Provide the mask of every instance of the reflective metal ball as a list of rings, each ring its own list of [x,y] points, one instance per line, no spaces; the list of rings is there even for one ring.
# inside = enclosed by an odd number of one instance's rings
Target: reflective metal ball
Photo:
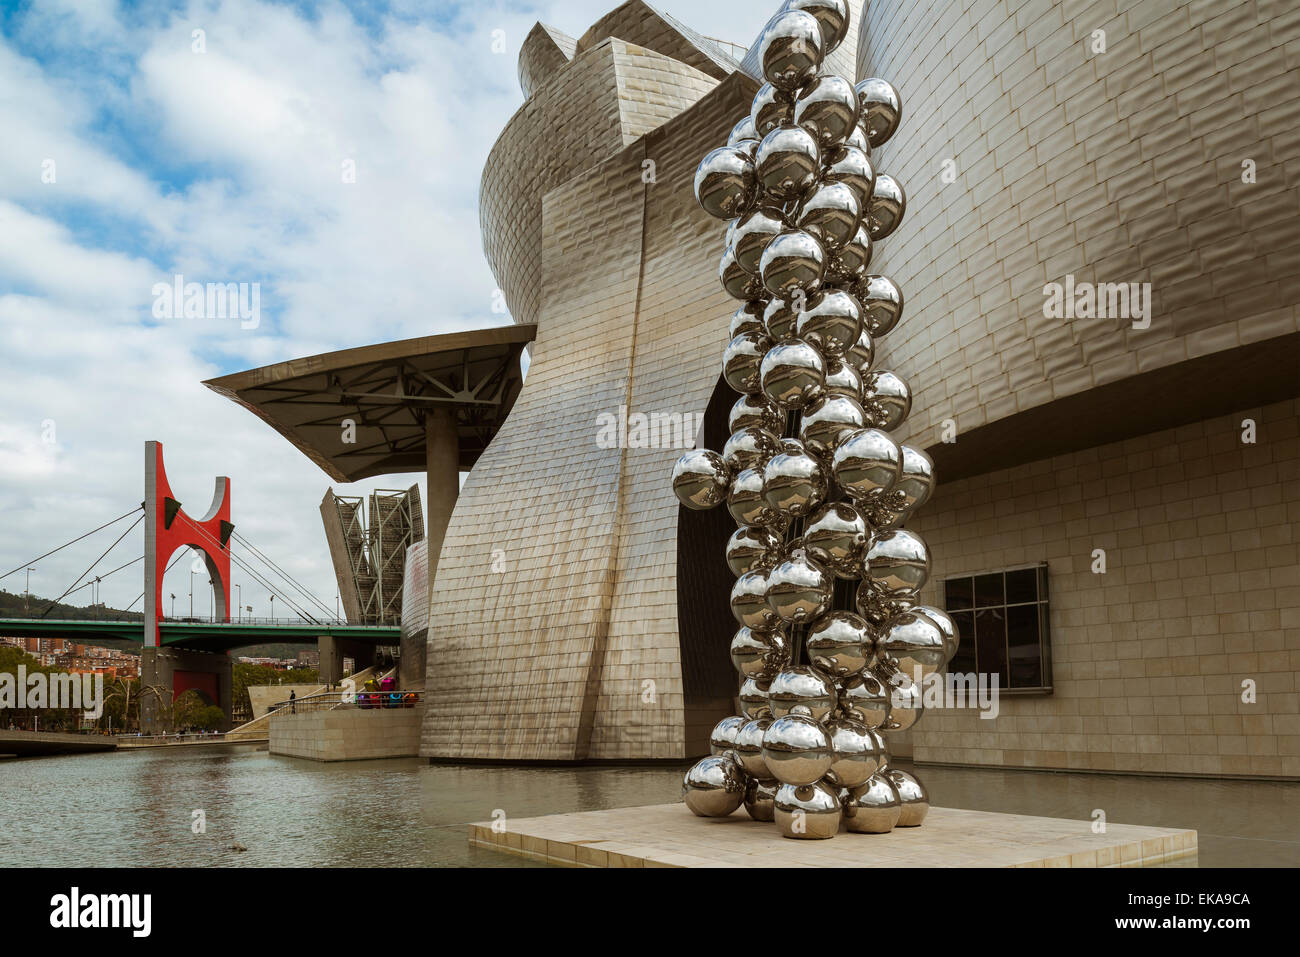
[[[719,279],[724,289],[732,298],[742,300],[751,300],[763,294],[764,290],[757,277],[741,268],[737,260],[734,247],[729,245],[725,251],[719,265]]]
[[[727,543],[725,553],[727,562],[734,575],[740,576],[758,567],[769,567],[779,553],[782,543],[781,538],[770,527],[745,525],[740,527],[732,534]]]
[[[805,310],[797,315],[796,333],[799,338],[815,348],[826,358],[835,359],[843,357],[859,340],[862,330],[862,309],[855,297],[847,291],[836,289],[825,289],[806,300]]]
[[[832,254],[854,238],[863,223],[863,207],[853,188],[845,183],[827,182],[812,189],[803,200],[795,217],[795,225],[819,239],[827,251]]]
[[[843,788],[852,789],[864,785],[879,770],[881,757],[879,739],[865,724],[850,718],[839,718],[826,721],[825,726],[831,742],[832,762],[827,774],[828,780]]]
[[[922,614],[908,613],[896,617],[888,623],[881,638],[880,646],[882,658],[903,673],[914,678],[918,675],[922,677],[940,671],[946,662],[944,636],[936,623]]]
[[[712,216],[722,219],[731,219],[737,216],[754,201],[757,188],[755,161],[738,147],[726,146],[712,151],[703,159],[697,169],[694,181],[695,195],[701,207]]]
[[[769,577],[766,570],[759,568],[740,576],[731,591],[730,604],[734,616],[740,624],[755,630],[770,631],[778,625],[778,617],[775,611],[767,602],[768,582]]]
[[[730,480],[730,468],[722,456],[710,450],[696,449],[684,453],[675,463],[672,475],[673,490],[683,505],[695,510],[710,509],[726,501]]]
[[[823,390],[828,394],[847,396],[860,404],[862,393],[862,381],[854,362],[853,350],[841,362],[828,358],[826,382]],[[861,335],[858,343],[862,342]]]
[[[843,713],[874,730],[885,727],[888,723],[891,704],[888,690],[881,680],[870,670],[865,670],[842,682],[839,697],[839,706]]]
[[[779,786],[776,782],[767,782],[751,777],[746,789],[744,801],[745,808],[752,820],[763,822],[774,822],[774,817],[776,792]]]
[[[832,595],[832,578],[823,568],[805,557],[794,556],[777,566],[769,576],[767,594],[770,609],[783,620],[798,624],[817,618],[828,609]]]
[[[923,615],[933,621],[940,631],[944,639],[944,647],[945,663],[951,662],[960,644],[960,633],[954,621],[946,611],[933,606],[923,605],[918,605],[913,608],[914,613]]]
[[[710,750],[712,755],[720,755],[734,747],[738,731],[745,724],[747,719],[739,716],[729,716],[718,722],[711,733],[710,738]]]
[[[739,691],[738,698],[742,713],[751,720],[771,717],[770,704],[768,697],[768,683],[754,678],[746,678],[742,683]]]
[[[789,665],[791,657],[791,647],[788,635],[780,627],[767,631],[759,631],[742,626],[733,637],[730,648],[730,653],[733,664],[742,677],[765,681],[769,681]]]
[[[760,260],[760,269],[763,287],[774,297],[789,300],[802,291],[805,299],[820,288],[825,270],[826,253],[819,240],[803,230],[787,230],[774,237],[764,250]]]
[[[798,199],[816,184],[821,172],[821,151],[812,135],[799,126],[780,126],[767,133],[761,141],[755,155],[754,168],[757,186],[766,199],[784,203]]]
[[[906,529],[892,529],[874,535],[868,545],[864,558],[866,576],[872,588],[887,600],[914,599],[928,579],[931,563],[928,549],[923,539],[916,533]]]
[[[733,434],[747,428],[760,428],[777,435],[784,429],[785,415],[758,393],[742,396],[733,406],[729,414],[728,423],[729,432]]]
[[[760,140],[774,129],[783,126],[793,125],[794,105],[794,95],[790,92],[779,90],[770,83],[766,83],[759,90],[752,103],[750,117],[750,124],[757,134]]]
[[[865,278],[873,254],[872,239],[865,221],[849,241],[828,255],[824,277],[826,283],[845,285],[851,285]]]
[[[792,341],[795,337],[795,328],[799,314],[792,305],[780,298],[772,298],[764,310],[764,325],[768,338],[775,343]]]
[[[911,391],[903,379],[892,372],[882,370],[865,375],[863,381],[863,407],[874,427],[887,431],[893,431],[904,422],[910,413],[912,400]]]
[[[846,503],[829,503],[810,515],[805,523],[802,541],[808,556],[840,578],[856,578],[860,576],[868,535],[868,531],[865,520],[856,508]]]
[[[838,486],[856,501],[864,501],[890,489],[897,482],[901,468],[901,451],[891,437],[877,429],[862,429],[842,438],[832,457],[832,469]]]
[[[849,186],[854,192],[859,204],[859,208],[865,216],[874,188],[875,170],[867,153],[855,147],[846,145],[831,152],[826,159],[826,166],[823,180],[827,183],[838,183]]]
[[[879,78],[866,78],[856,85],[856,91],[859,99],[861,124],[872,147],[879,147],[889,140],[897,129],[901,121],[902,109],[901,98],[896,88],[887,81]]]
[[[871,199],[867,207],[866,220],[871,239],[875,241],[882,240],[895,231],[900,224],[906,212],[906,197],[902,184],[887,173],[877,173],[875,180]]]
[[[752,333],[765,337],[765,328],[763,324],[763,318],[767,301],[763,299],[755,299],[742,304],[733,314],[729,327],[729,338],[733,339],[737,336]]]
[[[794,517],[804,516],[816,508],[825,499],[827,492],[827,475],[820,462],[805,450],[801,449],[797,452],[782,452],[772,457],[764,467],[764,496],[769,506],[776,510]]]
[[[768,690],[768,702],[773,716],[779,718],[796,712],[805,713],[816,721],[820,721],[837,706],[837,697],[835,684],[829,676],[809,666],[790,666],[778,673],[772,680]]]
[[[905,827],[921,826],[930,808],[929,793],[915,776],[903,770],[890,768],[885,774],[899,793],[902,811],[896,826]]]
[[[845,395],[826,393],[804,409],[800,425],[800,437],[810,453],[828,462],[843,436],[866,426],[866,415],[859,402]]]
[[[877,667],[874,672],[888,691],[890,706],[888,718],[879,730],[886,733],[894,733],[908,730],[917,723],[924,712],[922,686],[893,667]]]
[[[887,277],[879,275],[872,275],[867,277],[855,287],[855,294],[864,310],[864,327],[874,336],[879,337],[887,334],[896,326],[902,315],[904,301],[901,289]]]
[[[845,678],[862,670],[871,658],[874,640],[866,621],[851,611],[830,611],[816,620],[810,627],[805,639],[805,646],[809,660],[823,673],[838,678]]]
[[[732,339],[724,351],[723,360],[723,375],[728,384],[739,393],[757,393],[761,387],[761,360],[771,345],[771,341],[758,333],[751,332],[739,335]]]
[[[743,804],[746,780],[734,754],[710,755],[702,759],[686,772],[683,782],[683,798],[687,806],[695,815],[703,817],[726,817]]]
[[[735,230],[729,239],[738,266],[749,275],[758,277],[762,253],[773,238],[789,227],[780,209],[773,207],[759,207],[738,218]]]
[[[843,805],[845,827],[853,833],[887,833],[897,825],[902,812],[902,804],[898,791],[885,774],[875,774],[865,784],[851,790]]]
[[[778,440],[774,434],[763,429],[750,427],[732,434],[728,439],[721,454],[725,462],[732,470],[733,476],[744,470],[761,466],[777,451]]]
[[[854,87],[846,80],[835,74],[823,74],[801,89],[794,103],[793,118],[795,124],[808,131],[824,150],[842,145],[857,126],[859,114],[859,101]]]
[[[763,494],[763,475],[761,466],[757,468],[742,469],[733,477],[727,500],[727,509],[739,526],[769,526],[779,532],[784,530],[786,521],[781,514],[769,506]]]
[[[737,733],[734,750],[742,767],[751,777],[761,781],[775,783],[762,756],[762,738],[772,719],[767,717],[748,720]]]
[[[769,774],[777,780],[786,784],[807,785],[820,780],[831,767],[833,756],[830,740],[826,731],[818,721],[803,714],[788,714],[774,719],[763,734],[762,752]]]
[[[820,23],[813,15],[797,10],[791,10],[771,19],[759,42],[759,62],[762,74],[767,81],[780,90],[792,91],[816,76],[824,55],[824,40]]]
[[[764,396],[779,407],[786,409],[801,409],[820,394],[825,381],[825,362],[820,352],[808,343],[796,340],[774,344],[765,354],[760,364],[760,382]]]
[[[824,42],[824,53],[829,54],[838,47],[849,34],[850,26],[850,11],[846,0],[789,0],[788,9],[807,12],[816,18],[821,28]]]
[[[774,817],[783,837],[798,839],[831,839],[838,833],[842,818],[842,813],[837,793],[833,788],[822,782],[804,786],[781,785],[777,791],[774,804],[775,812]]]
[[[866,376],[870,371],[875,359],[875,344],[871,334],[866,330],[864,317],[864,329],[860,334],[856,343],[846,352],[845,361],[852,364],[860,378]],[[861,400],[863,394],[860,387],[858,396]]]
[[[739,143],[745,141],[756,141],[761,139],[750,117],[746,117],[734,126],[728,138],[728,146],[734,147]]]

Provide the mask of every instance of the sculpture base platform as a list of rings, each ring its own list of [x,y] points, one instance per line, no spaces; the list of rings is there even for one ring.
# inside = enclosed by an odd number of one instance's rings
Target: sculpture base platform
[[[704,819],[693,816],[684,804],[678,803],[507,820],[505,831],[495,832],[490,821],[470,825],[469,841],[473,845],[563,865],[605,867],[1113,867],[1196,866],[1197,831],[1109,823],[1104,834],[1092,833],[1092,821],[1037,817],[948,808],[932,808],[921,828],[897,828],[886,834],[855,834],[844,831],[830,840],[783,839],[774,824],[751,821],[742,808],[726,819]]]

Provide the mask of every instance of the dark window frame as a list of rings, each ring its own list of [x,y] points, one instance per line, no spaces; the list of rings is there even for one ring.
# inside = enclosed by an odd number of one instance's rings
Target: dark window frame
[[[999,694],[1025,696],[1051,696],[1054,692],[1050,624],[1050,601],[1048,563],[1043,562],[1009,567],[993,571],[951,575],[942,580],[943,607],[953,616],[970,616],[974,635],[978,612],[984,611],[1000,612],[1003,624],[1003,666],[1009,677],[1011,666],[1009,622],[1009,609],[1037,607],[1040,683],[1034,686],[1010,687],[1010,681],[999,681]],[[1036,571],[1036,600],[1008,602],[1007,575],[1028,570]],[[1002,601],[980,604],[980,590],[975,580],[986,579],[1001,575]],[[969,649],[975,657],[974,672],[981,672],[977,646]],[[964,601],[968,593],[970,601],[965,607],[952,607],[953,600]],[[968,637],[963,634],[963,645]],[[959,600],[954,593],[962,595]]]

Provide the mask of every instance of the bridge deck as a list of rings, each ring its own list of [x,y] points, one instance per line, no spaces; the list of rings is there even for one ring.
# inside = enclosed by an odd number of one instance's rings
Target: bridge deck
[[[314,623],[299,621],[249,623],[245,622],[165,621],[160,626],[162,645],[213,650],[227,650],[252,644],[283,643],[309,644],[324,636],[381,644],[395,644],[400,638],[400,628],[396,626],[356,625],[336,622]],[[144,644],[144,624],[138,621],[23,619],[0,619],[0,636],[60,638],[89,643],[99,640],[127,641]]]

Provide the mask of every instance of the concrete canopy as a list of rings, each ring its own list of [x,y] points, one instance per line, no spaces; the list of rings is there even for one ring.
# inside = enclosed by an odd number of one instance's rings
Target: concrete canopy
[[[520,353],[536,337],[535,325],[515,325],[402,340],[291,360],[206,381],[204,385],[242,405],[274,428],[336,481],[348,483],[390,473],[426,471],[426,415],[439,409],[450,409],[454,415],[459,447],[459,471],[470,469],[496,433],[513,406],[522,382]]]

